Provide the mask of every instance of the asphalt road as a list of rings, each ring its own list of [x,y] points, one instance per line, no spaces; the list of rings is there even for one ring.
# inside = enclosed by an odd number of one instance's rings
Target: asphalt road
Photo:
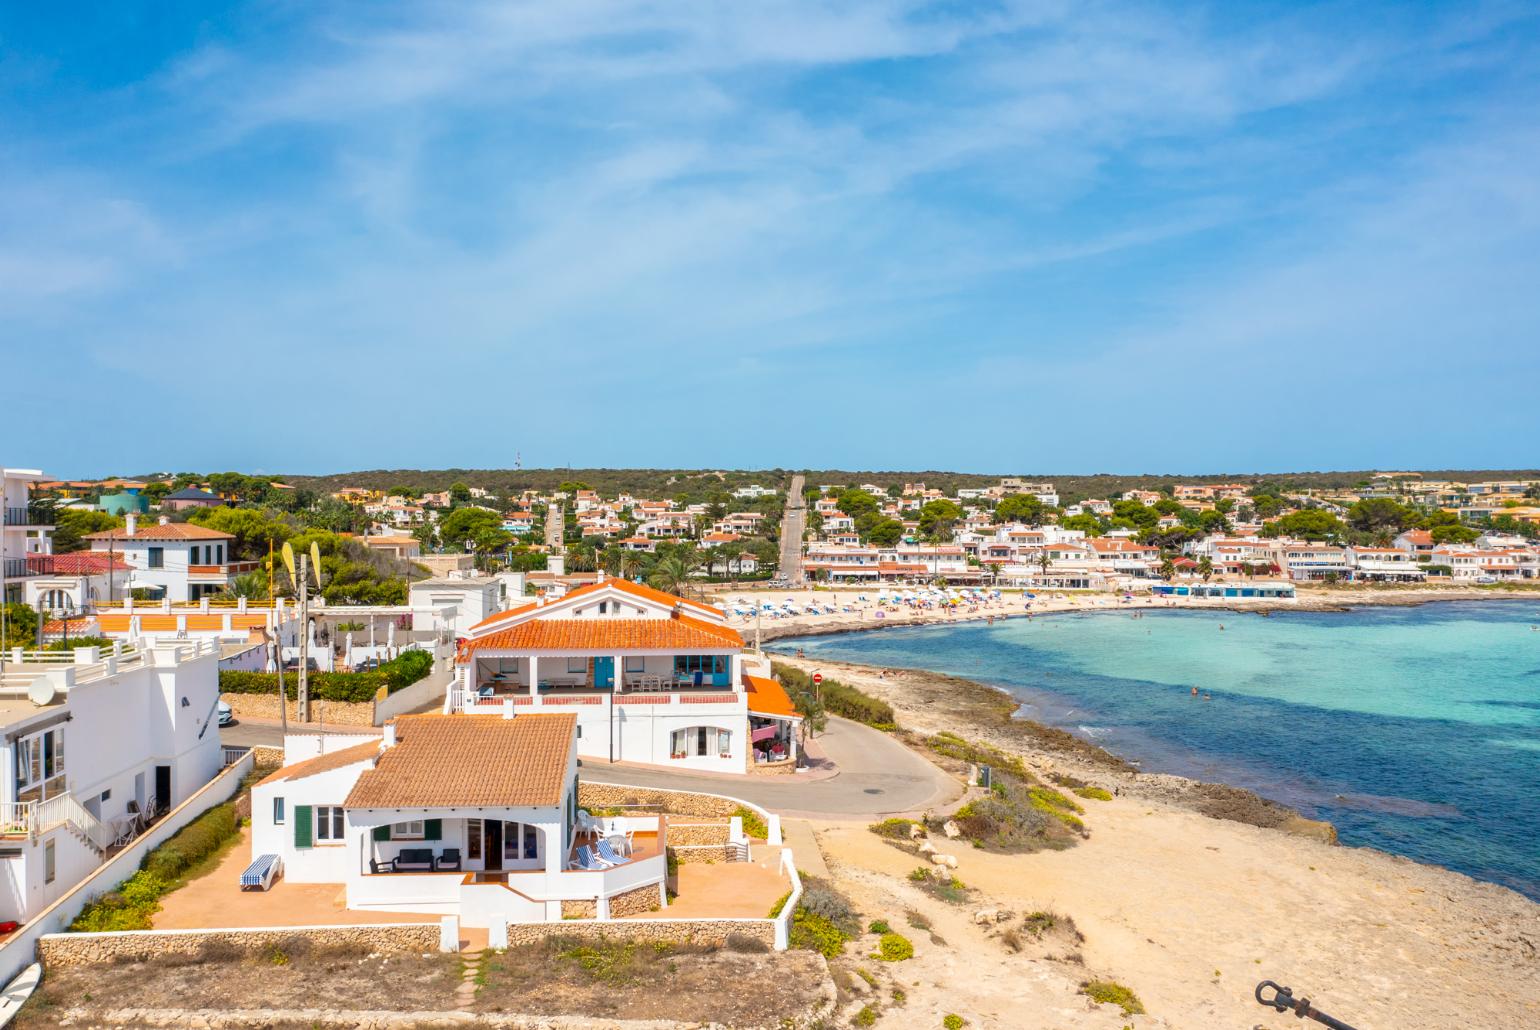
[[[589,781],[726,794],[792,817],[868,820],[880,816],[916,812],[940,806],[962,795],[962,785],[886,734],[844,719],[830,718],[828,730],[818,737],[819,744],[840,771],[832,778],[801,782],[797,776],[742,776],[677,772],[650,767],[605,765],[584,761],[580,777]]]
[[[798,474],[792,477],[780,531],[780,554],[779,575],[785,578],[792,587],[803,583],[803,540],[806,524],[806,508],[803,493],[805,476]]]

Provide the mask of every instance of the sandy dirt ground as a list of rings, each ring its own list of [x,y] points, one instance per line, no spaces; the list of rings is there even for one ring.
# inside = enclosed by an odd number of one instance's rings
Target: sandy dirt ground
[[[912,1021],[923,1027],[953,1010],[976,1026],[1055,1027],[1143,1026],[1280,1028],[1300,1024],[1256,1005],[1251,990],[1264,977],[1289,985],[1359,1030],[1477,1026],[1515,1030],[1540,1024],[1540,905],[1504,888],[1369,849],[1338,847],[1312,836],[1201,815],[1180,778],[1137,774],[1079,752],[1062,753],[1011,732],[998,693],[963,681],[912,673],[882,677],[858,666],[820,662],[820,669],[893,704],[902,727],[926,734],[944,729],[1021,754],[1036,774],[1068,773],[1118,793],[1110,802],[1084,800],[1090,837],[1068,851],[999,856],[940,838],[933,843],[959,860],[958,877],[979,894],[963,911],[919,893],[904,877],[920,863],[857,823],[817,823],[819,844],[839,886],[922,909],[939,926],[948,946],[927,957],[922,934],[916,937],[918,980],[904,1009],[885,1013],[880,1026]],[[1006,952],[969,919],[973,910],[1000,906],[1014,911],[1051,910],[1071,917],[1084,934],[1084,967]],[[1150,1014],[1129,1018],[1109,1007],[1093,1010],[1074,988],[1076,976],[1109,977],[1134,989]],[[1031,1012],[1013,1003],[1024,991],[1034,1000]]]

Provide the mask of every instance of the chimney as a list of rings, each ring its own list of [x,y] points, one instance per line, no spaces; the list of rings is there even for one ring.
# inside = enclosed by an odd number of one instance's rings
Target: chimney
[[[125,518],[126,522],[125,531],[125,536],[132,537],[136,534],[137,520],[137,514],[131,511],[126,513]]]
[[[382,750],[391,748],[397,743],[395,722],[392,721],[385,724],[383,729]]]
[[[502,709],[502,718],[505,720],[512,720],[515,716],[515,706],[513,697],[506,697],[503,702]]]

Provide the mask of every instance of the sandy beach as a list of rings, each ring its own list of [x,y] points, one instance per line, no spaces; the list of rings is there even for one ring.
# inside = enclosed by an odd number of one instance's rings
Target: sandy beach
[[[861,826],[827,821],[815,827],[834,880],[871,912],[916,910],[935,925],[941,945],[915,934],[917,958],[894,975],[907,982],[908,1002],[878,1025],[937,1025],[943,1014],[956,1011],[978,1027],[1272,1027],[1300,1024],[1256,1005],[1251,988],[1264,977],[1290,985],[1357,1029],[1471,1027],[1516,1028],[1540,1025],[1540,905],[1508,889],[1376,850],[1335,846],[1330,828],[1244,792],[1170,776],[1137,773],[1119,759],[1069,735],[1009,718],[1015,704],[1001,692],[970,681],[923,672],[889,672],[819,659],[818,669],[892,704],[903,735],[950,732],[1018,754],[1039,777],[1067,773],[1117,793],[1111,802],[1085,801],[1089,838],[1070,850],[1018,855],[993,854],[936,839],[959,860],[958,876],[976,892],[963,907],[936,901],[905,879],[917,861]],[[1022,912],[1048,910],[1073,919],[1085,941],[1014,950],[1003,947],[998,930],[975,924],[973,912],[996,907]],[[1322,591],[1295,606],[1402,603],[1457,598],[1451,590]],[[1112,978],[1136,990],[1149,1014],[1129,1017],[1109,1006],[1093,1006],[1076,989],[1087,976]],[[776,620],[774,635],[869,627],[876,621],[868,608],[859,616]],[[1111,595],[1058,599],[1040,595],[1033,613],[1125,606]],[[975,615],[900,614],[893,625],[1005,614],[985,605]],[[815,592],[821,602],[836,593],[853,601],[857,591]],[[1490,591],[1469,591],[1457,596],[1502,597]],[[809,670],[816,663],[776,657]],[[1195,601],[1188,607],[1235,606]]]

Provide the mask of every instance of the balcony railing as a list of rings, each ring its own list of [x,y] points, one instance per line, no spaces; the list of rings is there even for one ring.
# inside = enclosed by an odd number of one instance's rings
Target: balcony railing
[[[5,558],[3,565],[3,576],[8,579],[22,578],[31,574],[26,559],[20,558]]]
[[[238,575],[253,571],[257,568],[259,563],[255,561],[244,561],[220,564],[194,565],[188,565],[188,576],[229,576]]]
[[[10,526],[21,526],[46,525],[33,517],[28,507],[14,507],[6,506],[4,510],[4,524]]]

